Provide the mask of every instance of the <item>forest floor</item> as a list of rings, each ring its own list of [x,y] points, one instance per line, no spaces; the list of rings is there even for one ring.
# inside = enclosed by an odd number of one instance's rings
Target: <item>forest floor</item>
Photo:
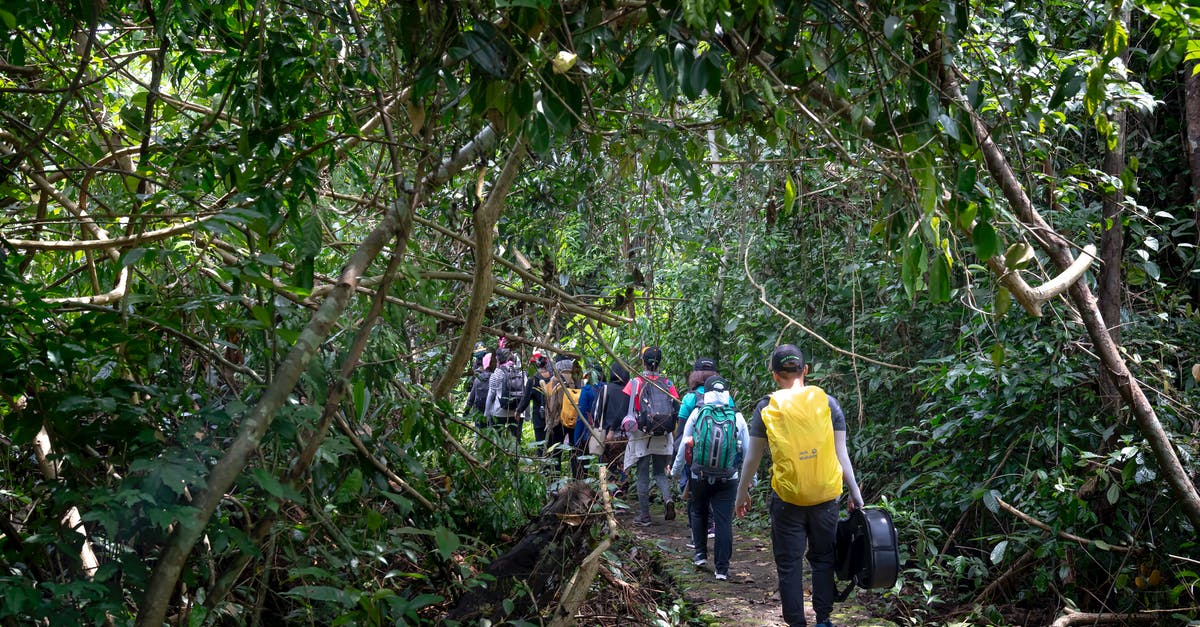
[[[666,573],[677,585],[684,599],[705,622],[725,626],[783,627],[775,564],[772,556],[769,532],[761,519],[750,518],[735,520],[734,535],[734,551],[727,581],[716,581],[712,567],[712,550],[707,568],[694,567],[691,559],[695,551],[687,547],[690,537],[685,507],[677,507],[676,520],[666,521],[663,517],[663,506],[659,503],[651,504],[652,524],[648,527],[637,527],[632,525],[637,500],[631,499],[631,509],[618,511],[618,519],[628,532],[661,552]],[[879,617],[880,599],[870,591],[857,590],[844,602],[835,604],[832,619],[837,626],[880,627],[896,627],[896,623]],[[806,614],[810,625],[815,623],[810,601],[810,575],[806,565],[805,580]]]

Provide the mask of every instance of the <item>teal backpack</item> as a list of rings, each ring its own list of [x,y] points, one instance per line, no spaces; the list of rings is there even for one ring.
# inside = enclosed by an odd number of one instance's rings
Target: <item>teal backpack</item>
[[[693,442],[691,470],[698,477],[714,479],[730,479],[736,473],[739,454],[736,414],[733,408],[727,405],[702,405],[699,409],[692,429]]]

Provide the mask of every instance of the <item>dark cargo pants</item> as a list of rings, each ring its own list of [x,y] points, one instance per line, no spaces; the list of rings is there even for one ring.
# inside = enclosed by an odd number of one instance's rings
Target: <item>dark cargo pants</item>
[[[829,618],[835,595],[834,569],[835,565],[836,531],[839,508],[837,499],[811,506],[799,506],[787,503],[772,492],[770,511],[772,526],[772,546],[777,569],[784,621],[790,626],[806,626],[803,595],[803,560],[806,552],[812,571],[812,604],[818,623]]]

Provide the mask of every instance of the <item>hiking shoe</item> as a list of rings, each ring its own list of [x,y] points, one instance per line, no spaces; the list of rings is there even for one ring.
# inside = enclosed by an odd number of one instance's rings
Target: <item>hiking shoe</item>
[[[696,553],[693,559],[693,564],[698,567],[703,567],[707,564],[706,556],[701,553]]]
[[[816,623],[814,627],[835,627],[831,620],[827,619],[826,620]]]
[[[647,527],[651,525],[651,518],[647,515],[640,515],[633,520],[633,525],[641,527]]]
[[[675,509],[673,501],[667,501],[664,506],[665,511],[664,516],[665,520],[675,520]]]
[[[719,581],[724,581],[728,580],[728,575],[725,573],[719,573],[719,572],[715,574],[715,579]],[[819,627],[820,623],[818,626]]]

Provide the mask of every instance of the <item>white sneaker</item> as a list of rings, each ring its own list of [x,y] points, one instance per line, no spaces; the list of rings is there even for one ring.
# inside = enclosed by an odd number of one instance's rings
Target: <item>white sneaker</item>
[[[719,581],[724,581],[728,580],[728,575],[724,573],[716,573],[715,575],[715,579]]]
[[[693,560],[693,564],[697,567],[704,567],[707,562],[706,558],[697,553]]]

